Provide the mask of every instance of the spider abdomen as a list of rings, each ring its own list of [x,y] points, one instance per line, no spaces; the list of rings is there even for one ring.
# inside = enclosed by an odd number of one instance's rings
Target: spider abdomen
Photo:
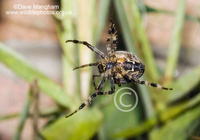
[[[129,79],[133,79],[135,80],[139,79],[142,76],[145,70],[145,66],[141,60],[135,55],[129,52],[123,51],[116,51],[116,53],[111,57],[115,58],[116,63],[115,66],[118,70],[119,71],[118,73],[115,67],[115,75],[114,73],[113,77],[116,85],[117,83],[120,87],[121,84],[125,84],[130,82],[133,81]],[[123,74],[119,73],[123,71]],[[126,77],[128,74],[129,78]]]

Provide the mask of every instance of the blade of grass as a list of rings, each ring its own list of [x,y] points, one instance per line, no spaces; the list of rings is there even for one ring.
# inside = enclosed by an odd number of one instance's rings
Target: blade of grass
[[[198,89],[198,85],[200,85],[200,67],[198,67],[194,69],[187,74],[181,77],[175,81],[168,83],[167,87],[171,87],[174,89],[170,91],[159,90],[156,91],[157,95],[155,95],[156,101],[157,104],[155,104],[158,109],[159,107],[159,110],[165,110],[169,104],[174,103],[178,100],[185,97],[192,92],[194,91],[192,90],[196,90],[200,89],[199,87]],[[185,86],[189,84],[187,83],[190,83],[190,86]],[[157,92],[159,91],[159,93]]]
[[[161,140],[159,139],[166,140],[187,140],[188,138],[192,133],[195,129],[195,128],[199,127],[199,118],[200,112],[199,107],[200,107],[199,105],[193,109],[188,110],[188,111],[179,117],[174,120],[171,121],[162,127],[161,128],[161,129],[154,133],[151,137],[152,140]],[[171,132],[175,132],[176,133],[171,133]]]
[[[62,16],[62,14],[61,14],[55,17],[56,25],[57,32],[60,42],[63,52],[64,52],[62,56],[62,74],[63,80],[62,78],[64,88],[67,93],[68,94],[73,97],[74,107],[76,107],[80,102],[80,94],[76,94],[76,93],[80,93],[80,81],[79,77],[80,73],[79,71],[73,72],[73,69],[74,67],[79,65],[78,57],[74,57],[77,53],[79,51],[78,46],[72,43],[67,43],[66,45],[66,40],[72,39],[76,39],[77,33],[77,28],[75,23],[74,22],[74,18],[76,17],[76,13],[75,15],[77,9],[75,8],[77,4],[77,2],[75,1],[69,1],[61,0],[61,11],[72,11],[72,14]]]
[[[115,6],[119,19],[119,21],[121,25],[123,35],[128,51],[132,52],[136,54],[138,54],[138,51],[134,44],[135,44],[133,40],[134,37],[131,31],[135,29],[131,28],[133,26],[128,26],[130,25],[127,20],[126,16],[125,9],[121,0],[117,0],[119,1],[114,1]],[[153,105],[152,103],[148,89],[145,87],[138,86],[141,92],[142,100],[143,101],[146,114],[148,117],[152,116],[154,113]]]
[[[99,4],[99,8],[97,17],[93,27],[93,33],[92,35],[93,39],[91,40],[94,40],[94,43],[97,43],[99,40],[103,31],[103,29],[104,29],[107,18],[109,7],[111,0],[101,0]]]
[[[123,4],[121,0],[117,0],[119,1],[114,1],[114,4],[116,9],[120,24],[121,24],[122,31],[124,40],[125,40],[126,46],[129,51],[133,53],[138,54],[138,51],[135,45],[135,42],[134,42],[132,33],[128,22],[127,19],[124,7],[123,8]]]
[[[176,67],[178,59],[180,47],[181,47],[181,40],[183,27],[185,16],[185,14],[186,0],[179,0],[178,5],[178,7],[176,11],[175,22],[171,40],[167,58],[167,63],[165,71],[164,79],[166,80],[163,80],[168,82],[172,80],[174,76],[174,74]]]
[[[159,77],[158,74],[157,67],[156,69],[155,61],[153,57],[152,50],[151,50],[149,42],[143,26],[142,21],[141,15],[139,11],[138,5],[136,1],[129,0],[127,1],[122,1],[122,6],[124,7],[127,19],[126,17],[127,22],[128,20],[128,25],[129,29],[131,32],[132,36],[132,40],[134,40],[135,47],[137,48],[138,53],[140,53],[140,57],[143,61],[148,69],[147,74],[148,78],[154,81],[157,81]]]
[[[39,114],[41,118],[42,117],[48,117],[52,115],[57,114],[61,112],[60,108],[56,107],[52,107],[54,108],[50,108],[42,110],[41,110]],[[2,121],[16,118],[20,116],[20,113],[12,113],[14,114],[3,115],[5,116],[0,116],[0,121]],[[31,115],[30,113],[28,117],[32,116]]]
[[[2,116],[0,116],[0,121],[8,120],[11,119],[16,118],[20,116],[20,113],[12,113],[14,114],[9,114]]]
[[[198,93],[198,95],[187,101],[174,106],[167,109],[160,114],[160,119],[162,122],[166,122],[171,119],[185,111],[189,110],[193,107],[200,104],[200,93]]]
[[[65,54],[75,54],[73,55],[68,55],[63,58],[63,73],[64,77],[63,81],[64,81],[65,88],[69,94],[74,96],[75,103],[80,103],[80,100],[76,102],[77,98],[76,93],[80,93],[81,95],[84,99],[88,97],[91,85],[91,82],[92,68],[78,70],[75,72],[72,71],[73,67],[83,64],[92,62],[94,55],[94,53],[86,47],[82,45],[66,44],[65,45],[65,40],[69,39],[73,39],[84,40],[96,47],[95,45],[100,37],[102,31],[105,23],[106,18],[105,17],[101,15],[106,15],[106,7],[108,8],[109,1],[105,0],[104,0],[100,2],[100,7],[98,16],[94,16],[97,12],[95,6],[97,5],[97,1],[89,1],[87,2],[77,1],[72,2],[62,1],[63,9],[61,10],[68,10],[76,5],[73,11],[78,11],[78,13],[74,14],[70,17],[66,17],[60,21],[61,23],[61,27],[57,22],[57,26],[59,38],[64,50]],[[71,60],[76,56],[75,59],[79,61],[77,61]],[[85,7],[91,7],[86,9],[85,8]],[[77,87],[72,89],[71,88],[71,87]],[[63,27],[66,30],[62,30]],[[85,15],[89,15],[90,16],[85,16]],[[104,10],[101,9],[104,8]],[[85,82],[80,82],[83,81]]]
[[[38,84],[37,80],[34,80],[33,85],[32,83],[33,91],[33,96],[32,94],[33,98],[32,103],[33,108],[32,115],[32,123],[33,133],[32,138],[35,139],[40,136],[38,129],[38,125],[39,111],[39,96],[40,92],[37,82]]]
[[[21,139],[21,135],[24,125],[29,113],[29,109],[31,104],[33,95],[33,89],[34,91],[33,83],[30,87],[29,91],[26,98],[24,106],[22,110],[22,112],[20,116],[20,119],[19,124],[17,128],[16,132],[13,138],[15,140],[19,140]]]
[[[166,10],[158,9],[156,7],[156,9],[152,7],[146,5],[147,12],[150,13],[148,12],[161,13],[171,15],[173,16],[174,14],[174,12]],[[196,16],[192,16],[188,14],[186,14],[185,19],[186,20],[194,22],[200,22],[200,18]]]
[[[93,15],[95,8],[96,1],[92,1],[88,0],[84,1],[79,0],[77,4],[78,8],[77,27],[77,36],[79,40],[84,40],[88,42],[93,45],[95,44],[94,41],[93,39],[92,41],[93,26],[94,20],[95,22],[95,18]],[[81,91],[81,95],[84,99],[88,98],[90,92],[92,75],[92,67],[84,69],[82,69],[78,70],[80,71],[80,78],[81,84],[80,82]],[[91,50],[84,46],[84,47],[81,45],[79,45],[79,57],[80,65],[90,63],[94,61],[94,55],[95,53],[91,51]],[[87,7],[89,8],[84,8]],[[87,15],[89,16],[86,16]]]
[[[200,67],[198,67],[196,68],[187,74],[181,77],[177,80],[171,83],[172,84],[169,84],[174,86],[173,89],[173,93],[169,94],[168,93],[166,99],[165,97],[165,102],[169,103],[174,102],[179,99],[185,96],[190,93],[190,91],[196,87],[196,86],[200,85]],[[185,86],[188,85],[189,82],[189,86]],[[200,89],[200,86],[199,87]]]
[[[112,136],[117,138],[120,137],[124,137],[128,138],[131,137],[135,137],[141,135],[150,130],[151,130],[151,128],[157,124],[158,124],[158,119],[155,117],[151,117],[153,118],[150,118],[142,123],[141,123],[138,125],[131,127],[130,128],[119,131],[114,132]]]
[[[192,108],[192,107],[199,106],[200,102],[200,93],[195,97],[194,97],[190,100],[186,101],[188,102],[181,103],[175,106],[171,107],[167,108],[169,109],[164,110],[156,115],[157,116],[152,117],[149,119],[145,121],[137,126],[134,126],[130,128],[125,130],[125,129],[121,131],[117,131],[112,135],[115,137],[134,137],[142,134],[150,130],[156,125],[159,123],[165,123],[169,120],[171,120],[179,115],[185,111],[186,111]],[[188,112],[190,112],[189,110]]]
[[[0,44],[0,61],[2,62],[9,68],[19,76],[24,79],[30,83],[35,79],[38,79],[38,83],[41,90],[43,92],[49,96],[59,104],[66,107],[70,107],[72,104],[73,103],[70,97],[66,95],[66,94],[61,87],[37,70],[30,65],[26,60],[27,59],[23,57],[17,53],[7,47],[1,43]]]

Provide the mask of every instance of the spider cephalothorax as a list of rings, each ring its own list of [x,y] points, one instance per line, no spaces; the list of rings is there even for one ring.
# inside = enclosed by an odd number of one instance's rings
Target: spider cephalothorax
[[[82,68],[90,66],[97,66],[99,73],[98,75],[93,75],[93,84],[95,88],[96,92],[91,95],[84,103],[82,103],[80,107],[72,113],[65,117],[73,116],[72,115],[81,109],[87,104],[95,97],[98,95],[114,94],[115,90],[115,83],[119,86],[130,82],[134,82],[139,84],[143,84],[162,89],[167,90],[172,90],[172,88],[169,88],[163,87],[155,83],[151,83],[146,81],[140,81],[139,79],[143,74],[145,70],[145,66],[141,60],[135,55],[132,53],[124,51],[116,51],[117,46],[116,45],[117,41],[117,37],[114,24],[112,20],[110,20],[111,23],[109,28],[108,35],[106,43],[107,52],[108,54],[107,56],[102,52],[85,41],[71,40],[67,40],[66,43],[71,42],[85,45],[86,46],[93,51],[103,59],[99,61],[94,63],[87,64],[74,68],[74,70],[80,68]],[[102,92],[102,88],[107,80],[109,80],[111,88],[111,90],[110,91]],[[96,77],[102,77],[102,78],[100,82],[96,87],[95,78]]]

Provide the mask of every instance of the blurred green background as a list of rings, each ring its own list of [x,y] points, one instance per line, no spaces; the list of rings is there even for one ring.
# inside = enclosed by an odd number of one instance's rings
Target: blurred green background
[[[105,0],[70,0],[50,1],[47,0],[42,2],[36,1],[32,2],[10,1],[10,5],[2,1],[1,8],[0,27],[1,31],[0,56],[1,73],[4,74],[5,67],[12,71],[17,78],[22,79],[28,83],[25,87],[21,86],[25,94],[20,94],[20,88],[16,97],[22,97],[23,101],[18,111],[14,110],[7,113],[8,108],[4,105],[0,111],[0,139],[27,139],[78,140],[159,140],[175,140],[200,139],[200,95],[200,65],[199,60],[200,44],[198,38],[200,34],[199,27],[199,12],[200,2],[196,1],[177,0],[168,2],[164,0],[157,1],[115,0],[117,1]],[[115,22],[118,36],[118,50],[125,50],[135,54],[144,62],[146,70],[140,80],[146,80],[151,82],[155,82],[167,87],[172,87],[173,91],[165,91],[141,85],[137,85],[133,83],[121,86],[124,87],[130,87],[135,90],[138,96],[139,100],[135,109],[129,112],[122,112],[114,105],[114,95],[108,96],[100,96],[94,99],[91,104],[71,117],[66,119],[64,116],[75,109],[91,95],[95,91],[92,82],[92,75],[97,72],[95,68],[87,68],[73,71],[74,67],[84,64],[91,63],[100,58],[85,46],[71,43],[65,43],[65,41],[70,39],[85,40],[105,53],[105,46],[110,17]],[[13,9],[13,4],[32,5],[36,3],[47,5],[59,5],[58,14],[42,15],[32,15],[6,14],[6,11],[12,10],[23,11],[23,8]],[[32,60],[36,64],[28,62],[29,54],[34,53],[30,48],[27,52],[11,46],[19,46],[23,43],[17,44],[21,30],[13,25],[5,26],[5,22],[17,23],[20,27],[19,21],[23,21],[28,31],[24,34],[26,42],[24,46],[35,41],[35,46],[40,46],[41,40],[45,40],[43,45],[47,48],[38,47]],[[4,86],[0,87],[0,94],[2,101],[17,107],[10,99],[13,95],[11,89],[8,101],[4,96]],[[42,105],[47,104],[40,97],[44,95],[50,97],[52,102],[41,109]],[[57,67],[61,67],[56,71],[60,75],[58,79],[49,72]],[[10,123],[8,127],[12,127],[11,132],[6,134],[6,123],[11,122],[15,119],[15,123]],[[136,101],[134,96],[130,98],[125,98],[124,102],[133,103]],[[30,26],[32,22],[36,25],[38,33],[34,36],[34,29]],[[5,85],[5,76],[0,76],[2,85]],[[50,60],[47,65],[41,62],[46,59]],[[105,85],[104,90],[109,90],[109,83]],[[51,53],[50,57],[44,57],[46,53]],[[38,69],[37,64],[40,60],[38,66],[42,66],[41,70]],[[60,44],[52,45],[57,40]],[[17,37],[10,35],[13,31]],[[120,88],[116,84],[116,92]],[[43,30],[49,31],[43,35]],[[54,62],[54,58],[59,60],[59,62]],[[55,58],[52,52],[57,53]],[[16,17],[19,22],[14,22]],[[49,47],[54,45],[56,49]]]

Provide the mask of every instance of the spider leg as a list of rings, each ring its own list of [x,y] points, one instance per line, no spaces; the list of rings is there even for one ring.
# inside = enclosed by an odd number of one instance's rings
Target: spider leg
[[[155,83],[151,83],[147,81],[140,81],[139,79],[135,79],[131,77],[131,76],[126,74],[126,72],[122,69],[118,68],[117,70],[123,77],[129,79],[127,80],[133,81],[139,84],[142,84],[154,87],[161,89],[168,90],[172,90],[172,88],[167,88]]]
[[[142,84],[154,87],[161,89],[168,90],[174,90],[171,88],[167,88],[155,83],[151,83],[147,81],[141,81],[138,79],[139,80],[134,80],[136,83],[141,84]]]
[[[98,93],[100,92],[97,90],[97,92],[93,93],[85,102],[80,105],[78,109],[77,109],[72,113],[66,116],[66,118],[67,118],[78,112],[78,111],[82,109],[94,99],[92,98],[94,98],[98,95],[99,95]],[[103,77],[98,87],[97,88],[97,89],[102,90],[101,89],[105,83],[107,79],[107,77]],[[101,96],[103,94],[100,93]]]
[[[66,116],[66,118],[67,118],[73,115],[78,112],[78,111],[82,109],[88,104],[98,95],[102,95],[111,94],[115,92],[115,90],[114,81],[112,77],[109,77],[109,79],[111,86],[111,91],[101,92],[100,91],[104,85],[107,79],[107,77],[103,77],[98,87],[97,88],[97,92],[93,93],[85,102],[80,105],[78,109],[77,109],[72,113]],[[94,75],[94,77],[98,77],[100,75]]]
[[[66,43],[71,42],[78,44],[82,44],[86,46],[93,51],[98,55],[104,59],[105,57],[104,53],[99,50],[91,45],[85,41],[71,40],[67,40]]]
[[[102,75],[93,75],[92,80],[93,78],[93,84],[95,88],[96,91],[97,89],[97,85],[96,87],[95,79],[96,77],[100,77]]]
[[[86,67],[91,66],[96,66],[100,63],[97,62],[95,63],[85,64],[74,68],[73,70],[76,70],[77,69]]]
[[[111,90],[110,91],[98,92],[98,95],[110,95],[114,93],[115,92],[115,88],[114,81],[113,77],[108,77],[110,82]],[[100,83],[97,89],[99,89],[103,88],[102,87],[101,83]],[[99,90],[99,91],[100,91],[101,90]]]
[[[117,43],[117,37],[114,23],[111,18],[110,20],[110,24],[108,32],[107,40],[106,41],[106,46],[108,54],[109,55],[115,52],[117,47],[116,45]]]
[[[78,109],[77,109],[72,113],[64,117],[67,118],[78,112],[78,111],[82,109],[89,103],[94,99],[92,98],[94,98],[99,94],[96,92],[92,94],[85,102],[80,105]]]

